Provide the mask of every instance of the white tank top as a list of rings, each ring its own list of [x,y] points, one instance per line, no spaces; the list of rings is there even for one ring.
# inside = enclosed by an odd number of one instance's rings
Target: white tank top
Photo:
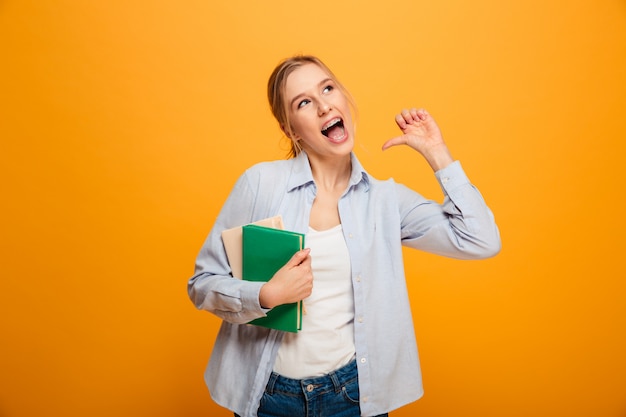
[[[302,322],[302,330],[297,333],[285,333],[274,367],[274,372],[287,377],[297,379],[324,375],[349,363],[355,355],[354,336],[354,306],[349,253],[343,235],[341,225],[324,231],[316,231],[310,227],[305,239],[306,247],[311,248],[312,269],[314,277],[312,294],[304,300],[305,313]]]

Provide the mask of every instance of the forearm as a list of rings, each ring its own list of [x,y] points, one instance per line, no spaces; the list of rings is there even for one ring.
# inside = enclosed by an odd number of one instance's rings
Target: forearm
[[[229,276],[219,276],[201,272],[190,279],[188,285],[188,293],[191,300],[198,309],[209,311],[224,320],[235,323],[246,323],[256,318],[263,317],[267,310],[261,307],[259,300],[259,293],[263,283],[239,280]]]

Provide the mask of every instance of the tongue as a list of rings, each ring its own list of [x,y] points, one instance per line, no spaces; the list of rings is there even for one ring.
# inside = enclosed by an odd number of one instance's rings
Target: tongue
[[[326,132],[327,137],[332,140],[334,141],[338,141],[342,139],[343,139],[345,133],[344,130],[343,126],[337,125],[332,127]]]

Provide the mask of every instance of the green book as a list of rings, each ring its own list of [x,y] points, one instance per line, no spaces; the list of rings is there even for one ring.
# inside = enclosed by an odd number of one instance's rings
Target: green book
[[[243,226],[242,251],[242,279],[252,281],[269,281],[277,271],[285,265],[295,253],[304,248],[304,234],[251,224]],[[249,324],[290,332],[296,332],[301,329],[302,315],[302,301],[294,303],[279,305],[270,310],[265,317],[253,320]]]

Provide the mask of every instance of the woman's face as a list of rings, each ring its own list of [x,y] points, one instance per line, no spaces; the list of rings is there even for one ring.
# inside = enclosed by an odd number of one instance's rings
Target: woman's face
[[[292,72],[287,78],[285,86],[285,104],[292,130],[291,139],[300,141],[301,147],[307,152],[310,157],[331,157],[348,155],[352,150],[354,143],[354,128],[349,103],[346,97],[333,80],[324,70],[314,63],[303,65]]]

